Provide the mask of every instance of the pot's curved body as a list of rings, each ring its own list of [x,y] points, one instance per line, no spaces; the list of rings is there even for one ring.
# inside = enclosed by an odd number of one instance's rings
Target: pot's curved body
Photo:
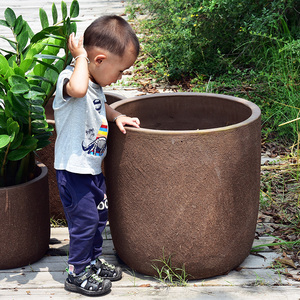
[[[260,175],[260,110],[254,103],[238,98],[212,94],[186,93],[176,93],[137,97],[116,102],[112,106],[119,111],[127,115],[140,117],[142,129],[127,128],[127,135],[121,134],[115,125],[111,125],[108,148],[108,155],[105,161],[105,170],[107,178],[110,226],[115,249],[122,260],[130,267],[139,272],[150,275],[157,275],[152,265],[160,265],[156,260],[171,257],[172,268],[184,268],[191,278],[196,279],[205,278],[223,274],[239,266],[249,254],[255,233],[259,201]]]
[[[47,167],[43,165],[39,176],[32,180],[26,183],[10,187],[0,188],[0,269],[9,269],[23,266],[34,263],[44,256],[49,247],[50,231],[49,206],[48,179],[48,171]]]

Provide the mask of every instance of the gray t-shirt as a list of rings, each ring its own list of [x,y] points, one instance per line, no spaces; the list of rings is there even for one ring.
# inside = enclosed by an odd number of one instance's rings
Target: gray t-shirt
[[[55,155],[54,168],[58,170],[66,170],[70,172],[82,174],[89,174],[96,175],[101,173],[101,163],[106,154],[107,150],[106,143],[108,131],[108,123],[106,117],[105,104],[106,100],[103,92],[101,86],[90,81],[86,96],[82,98],[71,98],[64,99],[63,94],[63,86],[70,78],[74,69],[69,65],[60,75],[58,79],[55,98],[53,104],[55,123],[57,134],[57,138],[55,144]]]

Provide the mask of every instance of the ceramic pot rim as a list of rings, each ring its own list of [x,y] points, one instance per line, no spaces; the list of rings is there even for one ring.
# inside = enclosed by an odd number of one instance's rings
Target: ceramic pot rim
[[[255,104],[245,99],[227,95],[223,95],[211,93],[203,93],[185,92],[180,93],[163,93],[147,95],[133,97],[124,99],[113,103],[111,107],[117,110],[119,106],[132,102],[137,101],[141,101],[146,98],[169,97],[182,97],[186,96],[193,97],[200,97],[204,96],[207,97],[220,98],[240,103],[251,109],[251,113],[250,117],[241,122],[231,125],[222,127],[218,127],[209,129],[185,130],[160,130],[144,128],[137,128],[126,126],[127,131],[147,133],[150,134],[174,134],[172,135],[181,134],[200,134],[213,133],[222,131],[226,131],[245,126],[255,121],[260,118],[261,112],[259,107]]]
[[[13,185],[5,187],[1,187],[0,189],[10,190],[11,189],[15,189],[20,187],[21,188],[26,185],[32,184],[44,177],[47,176],[48,172],[48,167],[43,164],[38,162],[36,165],[40,170],[40,174],[33,179],[27,182],[15,185]]]

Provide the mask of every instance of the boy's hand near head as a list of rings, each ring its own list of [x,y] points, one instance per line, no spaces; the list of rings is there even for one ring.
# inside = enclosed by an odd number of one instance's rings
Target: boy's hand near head
[[[72,33],[69,38],[68,42],[68,46],[70,51],[76,62],[73,74],[68,82],[64,87],[64,95],[77,98],[81,98],[85,96],[88,88],[89,80],[88,64],[89,62],[87,52],[83,46],[83,36],[80,37],[78,43],[76,43],[74,33]]]

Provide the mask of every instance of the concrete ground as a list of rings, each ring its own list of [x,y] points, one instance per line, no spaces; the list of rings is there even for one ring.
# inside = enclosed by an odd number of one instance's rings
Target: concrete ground
[[[103,257],[107,262],[120,265],[123,270],[123,278],[119,281],[113,282],[112,291],[102,299],[114,299],[177,300],[185,299],[192,300],[231,300],[235,299],[242,300],[275,300],[300,300],[300,282],[287,278],[279,272],[283,270],[270,268],[273,261],[282,255],[266,248],[257,255],[249,255],[240,267],[226,275],[200,280],[189,281],[186,287],[174,287],[163,284],[157,279],[137,273],[132,270],[118,259],[114,251],[110,231],[108,226],[104,234]],[[67,228],[51,228],[50,248],[47,254],[39,261],[31,265],[20,268],[5,270],[0,270],[0,299],[7,300],[35,299],[40,300],[49,299],[66,300],[86,298],[88,297],[68,292],[63,288],[66,275],[65,269],[67,266],[69,239]],[[254,241],[254,245],[258,245],[273,241],[273,239],[266,236]],[[258,225],[257,230],[262,230],[264,226],[271,226],[266,223]],[[296,275],[299,270],[293,270],[289,268],[288,272]]]

